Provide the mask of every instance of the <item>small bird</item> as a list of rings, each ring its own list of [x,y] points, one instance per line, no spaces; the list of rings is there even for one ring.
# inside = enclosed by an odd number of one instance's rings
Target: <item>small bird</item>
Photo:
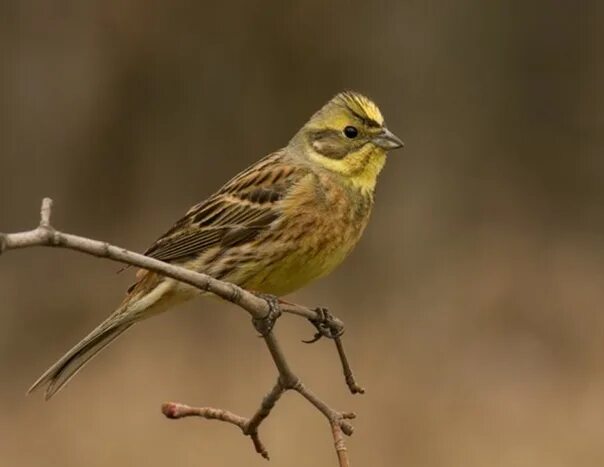
[[[371,100],[359,93],[349,91],[338,94],[310,118],[285,147],[267,156],[237,175],[210,197],[194,206],[145,252],[147,256],[188,268],[237,285],[249,291],[281,297],[332,271],[352,250],[366,227],[372,207],[377,178],[385,163],[387,152],[404,146],[401,140],[386,128],[381,112]],[[138,270],[136,281],[117,310],[45,372],[32,386],[29,392],[46,385],[45,398],[49,399],[67,383],[89,360],[135,323],[166,310],[199,294],[199,289],[146,270]]]

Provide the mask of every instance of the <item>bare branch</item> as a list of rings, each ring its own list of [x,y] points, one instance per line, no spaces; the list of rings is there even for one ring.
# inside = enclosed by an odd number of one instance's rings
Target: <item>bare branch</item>
[[[278,381],[273,388],[270,393],[266,395],[257,411],[248,421],[243,432],[246,434],[251,435],[257,434],[258,427],[259,427],[263,420],[269,416],[276,403],[285,390],[281,383]]]
[[[314,310],[321,318],[310,318],[309,320],[315,327],[317,331],[313,338],[302,342],[310,344],[316,342],[324,336],[335,341],[338,353],[347,385],[352,394],[363,394],[366,390],[358,384],[355,379],[346,355],[341,338],[344,332],[344,326],[342,322],[336,318],[325,308],[318,308]]]
[[[346,383],[350,390],[352,394],[365,394],[365,389],[357,383],[346,355],[340,335],[334,338],[334,339],[338,353],[342,366],[343,371],[345,378]]]
[[[347,451],[344,440],[343,431],[340,426],[336,422],[331,424],[333,439],[334,437],[334,446],[337,454],[340,467],[350,467]]]
[[[247,422],[246,419],[226,410],[207,407],[192,407],[184,404],[170,402],[162,404],[162,412],[167,418],[174,419],[182,418],[190,416],[197,416],[208,419],[213,419],[231,423],[239,427],[243,430]]]
[[[256,295],[237,286],[185,268],[177,266],[103,242],[58,231],[53,228],[50,222],[53,201],[49,198],[43,198],[39,225],[36,229],[20,233],[0,234],[0,254],[7,250],[40,246],[65,248],[149,270],[185,283],[218,296],[241,307],[251,315],[255,328],[261,332],[279,374],[276,384],[264,398],[260,406],[251,418],[246,418],[225,410],[208,407],[192,407],[184,404],[171,402],[162,405],[162,411],[166,417],[174,419],[193,416],[222,421],[238,426],[244,434],[252,439],[256,451],[268,460],[268,452],[258,436],[258,427],[269,416],[277,401],[285,391],[292,390],[298,392],[326,417],[330,424],[340,467],[350,467],[343,435],[351,435],[354,429],[348,420],[356,416],[352,413],[338,412],[330,407],[304,385],[292,370],[272,329],[275,321],[282,311],[309,319],[317,328],[321,334],[335,340],[347,384],[352,393],[363,393],[364,389],[356,384],[340,338],[344,328],[342,322],[322,309],[311,309],[303,306]]]
[[[50,228],[50,219],[52,208],[53,202],[51,198],[45,197],[42,201],[41,212],[40,227],[45,228]]]

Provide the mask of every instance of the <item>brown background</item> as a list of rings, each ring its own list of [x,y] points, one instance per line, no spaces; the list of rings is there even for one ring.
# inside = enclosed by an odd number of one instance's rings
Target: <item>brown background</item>
[[[0,110],[0,230],[14,231],[34,226],[41,197],[54,197],[56,226],[141,251],[191,205],[209,194],[234,173],[285,143],[314,111],[339,90],[353,88],[371,95],[383,109],[390,127],[406,141],[406,148],[391,155],[378,187],[377,204],[369,229],[353,256],[331,277],[292,296],[302,303],[327,305],[346,322],[350,358],[368,394],[354,398],[347,393],[330,343],[305,346],[299,342],[313,333],[309,325],[291,317],[279,322],[278,329],[294,366],[309,385],[337,408],[357,411],[356,431],[348,444],[355,466],[600,466],[604,464],[604,215],[604,117],[601,6],[595,1],[480,2],[476,1],[309,2],[76,1],[5,1],[0,8],[1,105]],[[23,394],[32,380],[111,311],[132,279],[131,272],[115,275],[118,265],[66,251],[34,249],[8,253],[0,259],[0,460],[1,466],[267,466],[234,427],[200,420],[166,421],[158,411],[164,399],[219,406],[249,415],[276,376],[267,354],[242,312],[225,304],[198,300],[138,326],[98,358],[50,403]],[[330,437],[325,421],[295,395],[287,395],[261,431],[277,466],[335,466]]]

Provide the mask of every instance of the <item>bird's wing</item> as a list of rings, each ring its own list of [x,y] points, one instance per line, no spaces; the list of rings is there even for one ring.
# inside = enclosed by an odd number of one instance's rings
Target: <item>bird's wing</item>
[[[300,168],[280,162],[283,157],[282,153],[278,152],[263,159],[231,180],[213,196],[191,208],[170,230],[156,241],[145,253],[150,257],[169,262],[185,259],[199,254],[211,247],[218,246],[230,247],[251,241],[262,231],[268,228],[282,214],[278,204],[286,196],[289,189],[300,176]]]

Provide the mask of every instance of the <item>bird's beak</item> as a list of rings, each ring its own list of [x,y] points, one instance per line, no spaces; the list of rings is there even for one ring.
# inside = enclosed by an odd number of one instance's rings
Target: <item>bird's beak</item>
[[[372,139],[373,143],[378,146],[386,150],[392,150],[403,147],[404,143],[394,134],[386,128],[382,128],[384,129]]]

